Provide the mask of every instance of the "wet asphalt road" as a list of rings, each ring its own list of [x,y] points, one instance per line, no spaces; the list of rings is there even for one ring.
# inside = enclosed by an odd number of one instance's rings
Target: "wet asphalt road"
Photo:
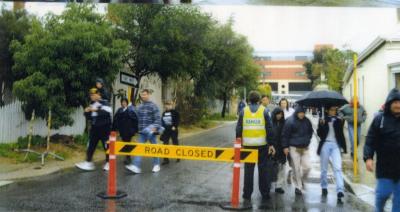
[[[71,169],[55,174],[12,184],[12,185],[0,188],[0,211],[130,211],[221,211],[219,204],[230,200],[232,176],[231,164],[218,162],[192,161],[182,161],[176,164],[173,159],[170,164],[162,167],[159,173],[151,173],[151,159],[144,158],[142,169],[143,173],[138,175],[131,174],[123,168],[122,161],[118,161],[118,188],[128,193],[127,197],[115,202],[102,200],[95,195],[106,189],[106,172],[102,171],[99,163],[97,170],[92,172],[83,172],[76,169]],[[311,178],[306,185],[306,194],[302,197],[295,197],[293,188],[289,186],[285,195],[279,195],[271,192],[272,199],[261,204],[261,198],[257,188],[253,194],[253,210],[258,211],[360,211],[366,212],[372,210],[352,195],[346,193],[344,204],[337,204],[336,199],[335,188],[332,183],[329,188],[329,196],[323,200],[320,195],[319,179]],[[182,140],[183,145],[216,146],[231,146],[234,138],[234,125],[229,125]]]

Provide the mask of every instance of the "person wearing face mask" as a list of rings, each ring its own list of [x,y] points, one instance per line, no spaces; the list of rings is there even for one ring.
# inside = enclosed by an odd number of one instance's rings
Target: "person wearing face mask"
[[[321,140],[320,140],[317,152],[318,155],[320,155],[321,169],[321,180],[322,194],[325,198],[328,193],[328,183],[327,174],[329,161],[331,161],[332,167],[334,173],[336,184],[337,197],[339,201],[344,197],[344,183],[342,169],[341,148],[345,154],[347,153],[346,148],[346,144],[344,135],[343,130],[344,121],[337,116],[337,107],[332,106],[328,108],[327,114],[324,119],[320,119],[317,131],[317,133]]]
[[[374,156],[376,152],[376,175],[377,181],[375,203],[375,211],[379,212],[384,211],[385,204],[389,197],[393,194],[392,205],[392,212],[399,211],[400,207],[400,138],[400,92],[397,88],[390,91],[386,101],[383,112],[377,115],[373,120],[368,131],[364,148],[364,160],[368,171],[373,172],[374,170]]]
[[[173,146],[174,145],[179,145],[178,136],[178,128],[180,119],[179,114],[179,112],[174,109],[173,106],[173,102],[168,100],[165,104],[165,109],[166,109],[163,113],[161,119],[162,125],[165,129],[163,133],[160,138],[164,145],[168,145],[169,144],[169,140],[172,139]],[[164,158],[162,165],[165,165],[169,163],[169,159],[168,158]],[[176,162],[177,162],[181,161],[178,158]]]

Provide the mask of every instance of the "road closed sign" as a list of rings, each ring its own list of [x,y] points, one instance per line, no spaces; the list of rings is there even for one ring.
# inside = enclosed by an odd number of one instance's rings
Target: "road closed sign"
[[[127,155],[136,156],[153,157],[170,158],[194,160],[218,161],[223,162],[233,162],[234,156],[234,148],[203,147],[195,146],[178,146],[172,145],[150,144],[144,144],[128,142],[116,142],[116,146],[115,150],[117,155]],[[258,163],[258,150],[241,149],[241,162],[248,163]]]

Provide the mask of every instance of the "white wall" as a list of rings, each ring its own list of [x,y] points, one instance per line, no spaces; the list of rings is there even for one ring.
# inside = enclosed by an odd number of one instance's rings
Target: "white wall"
[[[161,111],[163,109],[162,92],[162,84],[161,79],[157,76],[149,76],[147,77],[143,77],[141,81],[139,90],[145,89],[146,88],[152,90],[153,92],[151,96],[151,100],[154,101],[159,107]],[[129,86],[124,84],[120,83],[120,76],[118,75],[113,85],[114,91],[116,94],[117,90],[121,89],[125,90],[128,96],[128,92]],[[115,109],[114,113],[120,106],[121,108],[120,99],[116,99],[115,104]]]
[[[400,62],[400,42],[392,43],[387,42],[385,45],[375,52],[358,67],[357,77],[359,81],[358,94],[363,96],[362,98],[360,95],[359,99],[367,111],[367,119],[362,128],[362,133],[364,136],[374,117],[374,113],[377,112],[384,103],[391,88],[390,81],[390,72],[388,66],[388,64]],[[344,95],[349,101],[353,92],[349,89],[354,89],[353,84],[353,75],[344,87],[343,92]],[[364,85],[362,85],[362,79],[364,76]]]
[[[9,143],[16,142],[19,137],[23,137],[28,135],[29,121],[26,120],[21,108],[21,102],[17,101],[13,103],[0,108],[0,143]],[[86,122],[83,113],[83,109],[79,107],[71,116],[75,123],[71,126],[63,127],[57,130],[52,130],[50,134],[58,134],[75,135],[82,134],[84,131]],[[47,130],[46,121],[42,119],[35,119],[33,126],[33,135],[47,136]]]

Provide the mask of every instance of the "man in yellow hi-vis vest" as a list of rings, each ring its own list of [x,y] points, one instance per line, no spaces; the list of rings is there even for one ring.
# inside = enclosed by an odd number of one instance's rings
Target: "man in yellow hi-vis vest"
[[[267,200],[271,197],[269,195],[272,178],[272,169],[273,162],[271,158],[275,153],[271,131],[271,120],[267,109],[263,106],[259,105],[260,99],[260,94],[254,90],[249,93],[249,98],[250,104],[243,109],[240,113],[236,129],[236,138],[242,138],[242,142],[243,148],[252,149],[257,149],[259,155],[258,162],[259,184],[259,189],[262,196],[263,200]],[[250,202],[253,189],[254,170],[255,164],[249,163],[245,163],[244,180],[243,197],[245,201]]]

